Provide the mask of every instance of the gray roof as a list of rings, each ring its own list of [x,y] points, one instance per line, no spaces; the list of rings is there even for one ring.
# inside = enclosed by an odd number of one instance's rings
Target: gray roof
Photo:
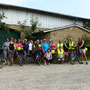
[[[77,17],[69,15],[62,14],[53,12],[45,11],[42,10],[29,8],[25,7],[12,5],[4,4],[0,4],[0,8],[4,8],[9,9],[7,8],[11,9],[9,8],[14,9],[21,10],[33,12],[37,13],[46,14],[51,16],[55,16],[58,17],[56,16],[61,17],[68,18],[78,20],[76,19],[86,21],[90,21],[90,19],[86,18]]]
[[[71,24],[73,25],[69,25],[61,27],[51,29],[43,31],[44,33],[53,32],[51,31],[56,31],[68,28],[73,27],[75,26],[84,30],[85,30],[85,31],[90,33],[90,30],[87,29],[81,26],[76,24]]]

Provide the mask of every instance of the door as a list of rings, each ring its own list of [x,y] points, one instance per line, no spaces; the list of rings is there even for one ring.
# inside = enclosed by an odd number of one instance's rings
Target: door
[[[2,45],[6,40],[8,37],[10,39],[12,37],[15,39],[20,39],[20,32],[19,32],[15,30],[11,30],[10,28],[9,32],[5,32],[4,30],[0,29],[0,48]]]

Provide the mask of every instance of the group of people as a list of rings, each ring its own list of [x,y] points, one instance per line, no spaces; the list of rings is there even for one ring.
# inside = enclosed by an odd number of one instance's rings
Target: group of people
[[[7,37],[6,42],[4,42],[2,46],[3,52],[3,57],[5,62],[3,63],[6,63],[6,57],[8,60],[8,64],[9,62],[10,66],[15,63],[15,60],[17,60],[17,63],[20,64],[19,59],[21,58],[17,58],[20,56],[22,59],[20,60],[22,60],[24,64],[25,64],[29,63],[27,61],[27,56],[29,56],[29,60],[30,60],[35,57],[36,53],[42,53],[43,61],[44,65],[50,64],[55,54],[56,56],[57,54],[57,58],[58,62],[63,63],[64,63],[64,60],[67,61],[69,53],[71,56],[72,54],[72,58],[74,61],[74,55],[76,46],[77,47],[79,47],[80,54],[81,60],[81,62],[79,63],[83,64],[83,56],[85,57],[86,63],[87,64],[88,64],[86,54],[84,40],[82,40],[79,36],[78,41],[78,43],[74,43],[74,42],[71,37],[68,42],[67,38],[66,40],[65,38],[64,43],[63,42],[59,40],[57,44],[58,45],[55,45],[53,40],[50,40],[48,44],[46,39],[42,40],[32,41],[34,40],[27,41],[29,40],[25,39],[21,42],[21,41],[19,38],[18,41],[15,39],[14,40],[12,36],[9,42],[9,40]],[[66,58],[63,57],[66,56]]]

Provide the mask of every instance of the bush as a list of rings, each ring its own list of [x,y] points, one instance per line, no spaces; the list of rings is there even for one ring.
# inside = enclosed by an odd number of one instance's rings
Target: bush
[[[84,39],[85,45],[88,49],[88,52],[90,52],[90,37],[89,37],[85,35],[83,36],[82,37],[83,41]]]

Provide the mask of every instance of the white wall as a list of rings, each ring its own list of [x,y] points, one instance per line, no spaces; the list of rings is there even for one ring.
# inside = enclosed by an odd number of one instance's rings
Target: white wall
[[[40,26],[38,27],[47,28],[54,28],[64,26],[73,24],[75,21],[73,20],[63,18],[51,16],[40,14],[33,13],[25,11],[16,10],[12,9],[4,9],[5,15],[7,18],[7,19],[2,20],[8,24],[16,24],[17,26],[17,22],[20,21],[22,22],[27,19],[27,21],[26,25],[30,25],[30,19],[32,16],[33,15],[37,17],[38,17],[39,22]],[[77,24],[82,25],[82,21],[77,21]]]

